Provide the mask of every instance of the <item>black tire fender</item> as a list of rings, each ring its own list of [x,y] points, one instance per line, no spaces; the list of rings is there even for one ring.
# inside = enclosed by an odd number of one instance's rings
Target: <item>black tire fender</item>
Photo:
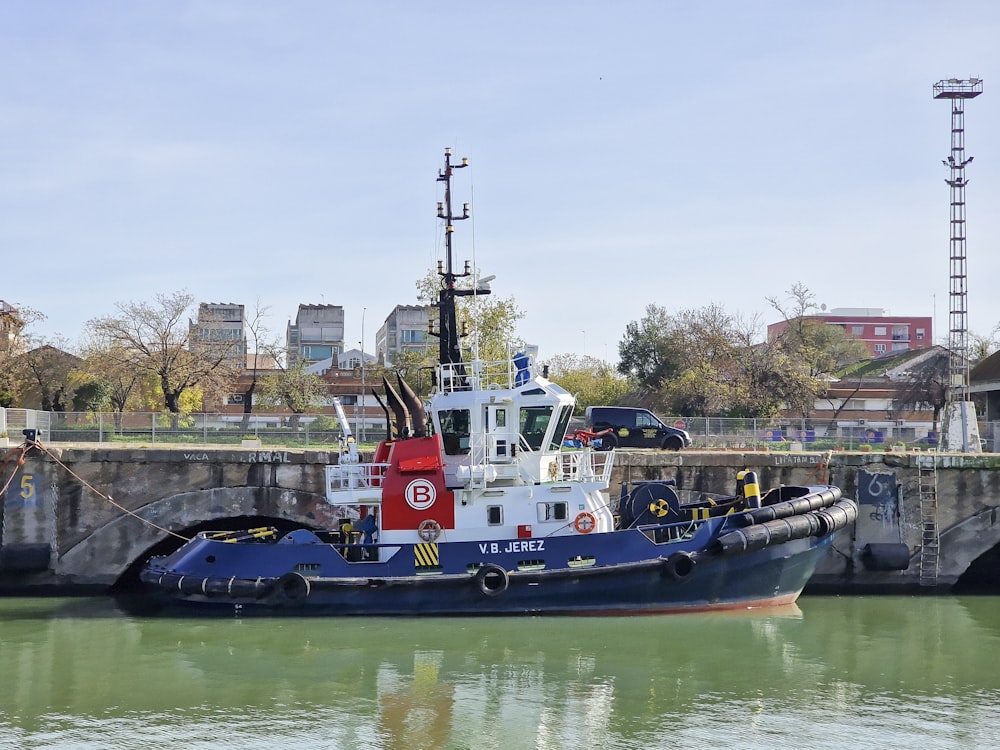
[[[680,582],[688,580],[693,573],[696,567],[696,560],[690,553],[678,551],[671,554],[664,563],[664,573],[673,580]]]
[[[502,567],[493,563],[488,563],[483,565],[478,569],[473,577],[473,582],[483,595],[490,597],[494,597],[506,591],[509,585],[509,576],[506,570]]]
[[[292,603],[304,601],[311,594],[311,583],[298,572],[288,572],[279,577],[275,582],[272,591],[272,596],[276,601]]]

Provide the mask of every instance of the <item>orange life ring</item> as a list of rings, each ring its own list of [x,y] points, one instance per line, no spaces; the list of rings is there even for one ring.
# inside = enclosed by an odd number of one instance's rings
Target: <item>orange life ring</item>
[[[573,525],[574,529],[579,533],[583,534],[587,534],[593,531],[596,527],[596,518],[592,513],[585,511],[578,514],[574,520]]]

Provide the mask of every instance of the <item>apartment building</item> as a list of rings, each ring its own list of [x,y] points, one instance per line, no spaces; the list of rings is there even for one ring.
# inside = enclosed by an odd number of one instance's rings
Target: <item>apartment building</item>
[[[376,333],[375,348],[375,356],[380,363],[391,365],[395,356],[405,352],[424,351],[437,347],[439,341],[428,333],[428,320],[433,310],[430,306],[414,305],[397,305],[390,313]]]
[[[210,347],[227,346],[227,353],[240,368],[244,366],[248,352],[246,332],[245,310],[244,305],[233,303],[200,303],[196,321],[189,321],[189,348],[193,351]]]
[[[289,321],[286,331],[286,343],[287,361],[289,368],[299,363],[310,364],[338,356],[344,351],[345,319],[343,307],[339,305],[322,305],[299,304],[294,323]]]
[[[932,316],[887,316],[882,308],[835,308],[816,315],[803,316],[807,319],[839,326],[849,335],[865,344],[871,356],[876,357],[887,354],[931,347],[933,343]],[[768,340],[774,340],[792,322],[787,320],[769,325],[767,329]]]

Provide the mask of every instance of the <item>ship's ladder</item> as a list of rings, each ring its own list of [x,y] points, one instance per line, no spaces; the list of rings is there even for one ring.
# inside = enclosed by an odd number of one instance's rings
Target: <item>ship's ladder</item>
[[[921,527],[921,545],[919,575],[919,585],[932,587],[937,585],[939,572],[939,548],[940,540],[937,519],[937,464],[935,456],[919,456],[918,461],[918,491]]]

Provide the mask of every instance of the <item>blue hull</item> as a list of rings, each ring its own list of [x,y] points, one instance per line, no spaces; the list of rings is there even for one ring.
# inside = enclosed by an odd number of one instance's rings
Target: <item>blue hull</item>
[[[707,549],[723,522],[709,521],[689,540],[657,544],[637,529],[590,536],[582,546],[580,537],[400,546],[388,562],[347,561],[334,544],[230,544],[198,537],[170,557],[152,561],[143,574],[143,581],[164,592],[175,602],[216,613],[353,616],[366,615],[636,614],[771,606],[794,602],[829,546],[832,536],[797,539],[734,555],[710,554]]]

